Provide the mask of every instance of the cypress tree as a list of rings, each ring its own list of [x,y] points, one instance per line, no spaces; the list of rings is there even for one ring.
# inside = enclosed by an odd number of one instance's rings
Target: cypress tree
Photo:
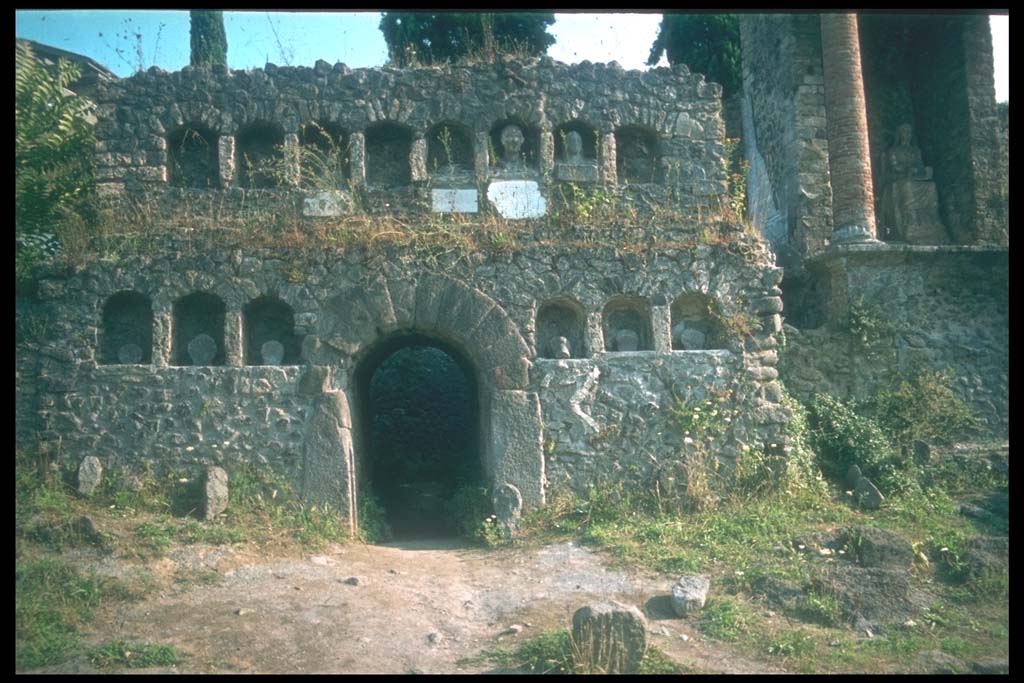
[[[227,64],[227,43],[222,11],[190,11],[191,55],[190,63],[194,66],[201,65]]]

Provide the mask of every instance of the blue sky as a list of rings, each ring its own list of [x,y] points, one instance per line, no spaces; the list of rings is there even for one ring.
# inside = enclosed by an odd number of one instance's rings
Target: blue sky
[[[89,56],[121,76],[155,65],[168,70],[178,70],[189,62],[189,18],[188,11],[145,10],[16,11],[16,35]],[[317,59],[346,63],[351,67],[381,66],[387,59],[386,45],[378,28],[380,13],[225,11],[229,66],[234,69],[263,67],[267,61],[280,65],[312,66]],[[661,14],[556,14],[556,23],[549,29],[558,42],[547,52],[552,58],[571,63],[586,59],[595,62],[617,61],[625,68],[642,69],[658,30]],[[996,92],[998,101],[1008,100],[1008,16],[993,17],[993,37],[996,56]]]

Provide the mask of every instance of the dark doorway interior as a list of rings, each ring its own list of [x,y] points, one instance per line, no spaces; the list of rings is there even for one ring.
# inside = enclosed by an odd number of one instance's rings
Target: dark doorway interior
[[[383,506],[395,538],[453,536],[459,533],[454,501],[460,488],[477,485],[482,481],[478,416],[477,386],[471,365],[463,355],[440,341],[417,334],[401,334],[382,343],[361,363],[358,377],[362,407],[364,445],[369,455],[361,460],[373,494]]]

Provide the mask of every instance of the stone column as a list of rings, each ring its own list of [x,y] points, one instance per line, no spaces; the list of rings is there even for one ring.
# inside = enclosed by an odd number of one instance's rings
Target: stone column
[[[154,321],[151,356],[151,361],[154,366],[161,367],[166,367],[171,363],[173,328],[173,319],[172,310],[169,305],[161,308],[154,307]]]
[[[651,309],[652,316],[653,350],[663,353],[672,350],[671,329],[671,307],[667,305],[654,305]]]
[[[350,156],[350,179],[354,187],[364,187],[366,183],[365,148],[365,137],[363,133],[359,132],[351,133],[349,146]]]
[[[856,14],[821,14],[820,20],[827,117],[828,151],[833,201],[833,222],[832,243],[874,241],[876,232],[867,123]]]
[[[489,144],[490,138],[488,132],[477,132],[474,147],[474,155],[475,175],[478,183],[482,183],[486,182],[489,174]]]
[[[601,174],[602,182],[606,185],[615,185],[617,182],[617,169],[616,144],[614,132],[610,132],[601,135]]]
[[[539,169],[542,175],[546,177],[552,174],[554,166],[554,138],[551,130],[545,130],[540,133],[539,146]]]
[[[427,166],[427,141],[421,134],[413,140],[410,151],[409,163],[410,165],[410,177],[412,182],[424,182],[429,180],[429,172]]]
[[[229,366],[239,367],[245,365],[243,350],[243,320],[241,310],[229,310],[225,314],[224,338],[225,364]]]
[[[600,354],[605,352],[603,332],[603,317],[601,311],[592,312],[587,314],[586,329],[587,345],[592,355]]]
[[[223,135],[218,138],[218,172],[221,188],[227,189],[231,187],[235,176],[235,137],[227,135]]]
[[[299,187],[301,176],[300,142],[298,135],[294,133],[289,133],[284,135],[283,145],[285,157],[288,165],[286,171],[287,177],[286,182],[289,187]]]

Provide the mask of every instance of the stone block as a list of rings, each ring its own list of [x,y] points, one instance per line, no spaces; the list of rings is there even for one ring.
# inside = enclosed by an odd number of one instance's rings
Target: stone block
[[[432,211],[436,213],[477,213],[479,210],[477,189],[432,189]]]
[[[709,579],[702,576],[683,576],[673,585],[671,599],[674,612],[681,617],[686,617],[703,608],[710,586]]]
[[[522,498],[523,511],[527,512],[544,505],[544,485],[543,428],[539,399],[536,393],[521,391],[498,390],[493,392],[491,400],[491,442],[489,446],[488,471],[493,473],[494,481],[510,484],[517,488]]]
[[[206,468],[203,481],[203,510],[204,518],[208,520],[213,519],[227,509],[229,500],[228,475],[224,469],[216,466],[211,466]]]
[[[92,496],[100,485],[102,481],[103,469],[101,461],[96,456],[87,456],[83,460],[79,467],[78,474],[78,492],[84,496]]]
[[[524,180],[503,180],[491,182],[488,187],[487,198],[503,218],[513,220],[523,219],[540,218],[546,215],[546,201],[542,194],[536,181]]]
[[[613,601],[582,607],[572,617],[572,638],[574,645],[574,663],[583,673],[629,674],[637,673],[647,648],[647,621],[638,608]]]

